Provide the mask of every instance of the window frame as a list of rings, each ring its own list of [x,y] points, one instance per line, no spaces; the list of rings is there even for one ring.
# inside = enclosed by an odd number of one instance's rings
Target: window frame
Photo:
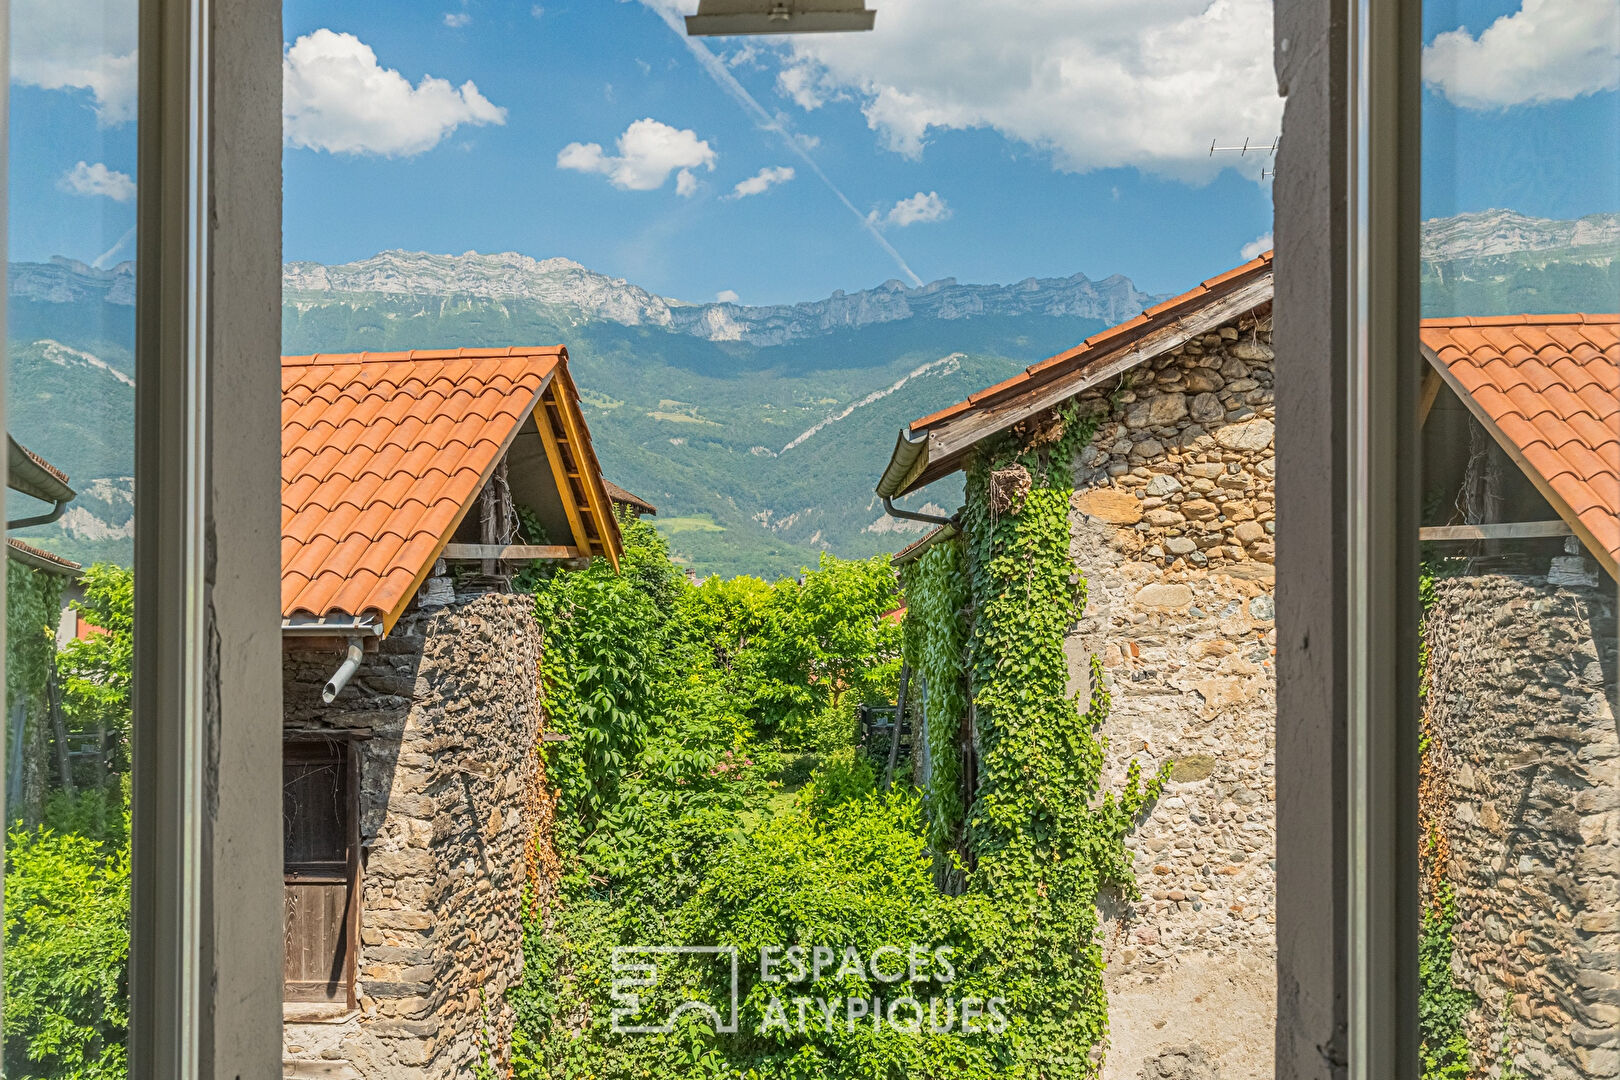
[[[1275,68],[1286,103],[1274,198],[1277,282],[1275,345],[1279,354],[1304,359],[1278,387],[1278,629],[1277,671],[1278,955],[1277,1076],[1415,1080],[1419,1072],[1417,1017],[1418,990],[1417,733],[1419,450],[1418,284],[1421,6],[1396,0],[1278,0],[1275,9]]]
[[[281,770],[263,767],[279,756],[281,717],[279,582],[279,389],[281,182],[281,14],[279,0],[139,0],[139,55],[136,334],[135,658],[134,662],[129,1067],[133,1080],[173,1080],[277,1074],[281,1057],[280,960],[283,924],[278,817],[263,812],[277,798]]]

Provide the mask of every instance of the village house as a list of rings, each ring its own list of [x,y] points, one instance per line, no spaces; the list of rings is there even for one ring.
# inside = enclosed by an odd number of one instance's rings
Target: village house
[[[1432,909],[1455,902],[1452,973],[1478,1000],[1466,1023],[1474,1068],[1482,1072],[1510,1059],[1521,1075],[1593,1080],[1620,1076],[1620,1004],[1614,964],[1620,948],[1620,754],[1616,573],[1620,560],[1620,314],[1425,319],[1421,331],[1426,378],[1419,408],[1424,428],[1426,553],[1437,562],[1426,621],[1423,776],[1420,788],[1425,903]]]
[[[1273,385],[1276,363],[1271,345],[1272,263],[1268,253],[958,403],[914,422],[902,434],[876,491],[890,500],[964,468],[988,439],[1074,403],[1098,426],[1071,463],[1070,555],[1087,588],[1086,608],[1064,643],[1072,690],[1085,694],[1092,655],[1099,656],[1112,698],[1103,786],[1117,791],[1133,758],[1148,772],[1165,761],[1175,765],[1162,799],[1130,838],[1143,899],[1104,913],[1110,1034],[1108,1077],[1157,1076],[1160,1060],[1218,1061],[1222,1079],[1270,1076],[1275,1003],[1274,876]],[[929,534],[896,556],[903,564],[961,527],[954,523]]]
[[[513,1019],[503,991],[521,974],[521,902],[534,873],[550,805],[544,786],[539,671],[541,635],[528,600],[509,591],[511,572],[535,558],[580,565],[598,556],[617,564],[622,547],[610,492],[600,473],[562,347],[283,357],[282,413],[283,801],[286,900],[284,1076],[401,1080],[469,1076],[478,1060],[504,1061]]]
[[[1084,699],[1095,654],[1111,692],[1103,788],[1117,791],[1131,762],[1174,765],[1160,801],[1128,840],[1143,897],[1103,911],[1110,1032],[1106,1077],[1270,1077],[1275,996],[1274,381],[1308,358],[1274,356],[1271,339],[1272,266],[1269,252],[973,396],[912,423],[901,435],[876,490],[886,503],[968,467],[977,453],[1011,430],[1037,438],[1062,408],[1095,420],[1096,433],[1071,463],[1070,555],[1087,588],[1085,611],[1064,642],[1072,689]],[[1450,846],[1444,870],[1458,897],[1456,974],[1481,1000],[1470,1019],[1471,1046],[1498,1051],[1505,1031],[1537,1075],[1620,1076],[1620,1059],[1594,1041],[1620,1019],[1603,956],[1619,952],[1620,812],[1608,795],[1620,780],[1615,724],[1615,568],[1620,549],[1620,356],[1614,315],[1425,321],[1420,363],[1429,371],[1414,407],[1426,423],[1429,488],[1423,537],[1432,553],[1480,556],[1438,582],[1431,612],[1428,726],[1437,747],[1425,763],[1424,816]],[[965,529],[960,513],[896,555],[902,566]],[[915,776],[927,781],[927,737],[915,738]],[[973,768],[962,770],[964,805],[972,800]],[[961,722],[927,713],[922,724]]]
[[[66,792],[76,791],[73,757],[82,754],[104,760],[105,736],[94,749],[75,750],[68,737],[54,655],[73,635],[79,617],[69,604],[82,567],[77,563],[8,535],[6,539],[6,562],[10,603],[19,613],[13,633],[7,640],[7,682],[5,803],[8,818],[38,823],[50,773]],[[7,531],[47,524],[57,520],[75,496],[67,475],[8,435],[8,490],[29,499],[29,509],[6,522]],[[42,632],[34,640],[22,640],[15,630],[27,624],[27,614],[39,614],[43,623],[55,619],[57,628],[53,639]]]

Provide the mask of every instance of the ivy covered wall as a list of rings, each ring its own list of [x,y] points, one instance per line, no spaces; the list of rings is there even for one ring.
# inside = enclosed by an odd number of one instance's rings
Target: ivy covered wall
[[[1098,908],[1103,892],[1138,895],[1125,836],[1150,810],[1164,783],[1167,767],[1145,784],[1135,768],[1117,793],[1101,784],[1109,696],[1099,668],[1084,699],[1071,696],[1064,635],[1085,608],[1086,585],[1069,558],[1070,461],[1095,428],[1074,412],[1015,430],[981,452],[969,471],[962,537],[937,544],[907,571],[908,620],[918,620],[908,659],[927,681],[928,802],[932,840],[943,854],[965,853],[957,862],[969,894],[984,897],[1001,909],[1012,937],[1002,949],[1005,991],[1021,1007],[1030,1065],[1088,1076],[1101,1068],[1107,1047],[1108,1020]],[[966,756],[972,757],[972,785],[960,783]]]

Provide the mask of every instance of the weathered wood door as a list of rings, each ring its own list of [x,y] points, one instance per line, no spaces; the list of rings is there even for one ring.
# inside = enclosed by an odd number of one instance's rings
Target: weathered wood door
[[[356,1003],[354,977],[359,898],[357,759],[346,741],[312,739],[285,742],[283,801],[285,872],[284,1000],[291,1002],[329,1002],[353,1007]]]

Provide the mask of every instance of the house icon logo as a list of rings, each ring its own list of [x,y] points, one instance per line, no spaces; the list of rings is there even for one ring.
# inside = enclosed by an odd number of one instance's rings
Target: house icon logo
[[[612,955],[613,980],[610,993],[615,1005],[611,1015],[612,1032],[626,1034],[667,1034],[673,1032],[677,1019],[688,1013],[708,1017],[715,1034],[735,1034],[738,1029],[739,999],[739,953],[737,946],[622,946],[614,948]],[[710,1002],[689,999],[682,1001],[659,1023],[652,1022],[655,1018],[643,1014],[643,990],[658,986],[661,971],[672,968],[680,957],[709,958],[717,973],[724,969],[729,976],[729,1010],[725,1016]]]

